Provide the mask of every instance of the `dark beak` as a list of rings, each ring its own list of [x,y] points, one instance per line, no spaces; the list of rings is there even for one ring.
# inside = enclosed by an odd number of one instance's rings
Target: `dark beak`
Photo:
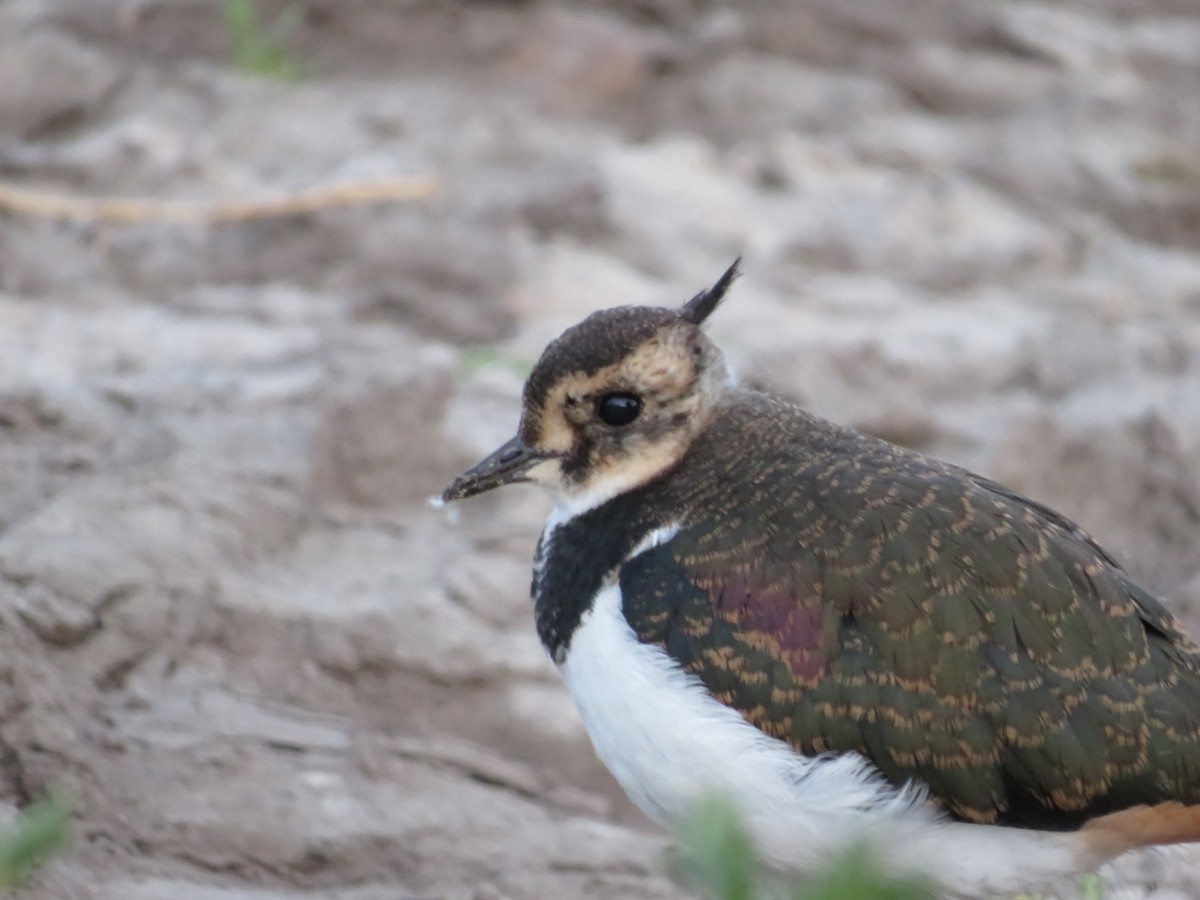
[[[445,489],[441,498],[443,502],[467,498],[504,485],[528,481],[526,473],[531,467],[552,455],[534,450],[524,444],[519,437],[514,437],[479,463],[456,478]]]

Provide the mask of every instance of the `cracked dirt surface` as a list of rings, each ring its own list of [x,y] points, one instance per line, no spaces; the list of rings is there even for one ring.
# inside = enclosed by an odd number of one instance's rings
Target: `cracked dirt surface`
[[[290,43],[307,76],[286,84],[233,72],[217,5],[201,0],[7,0],[0,4],[0,175],[7,185],[97,195],[213,200],[396,175],[432,175],[442,188],[434,198],[219,225],[73,223],[0,213],[0,794],[9,809],[51,783],[67,786],[79,807],[75,847],[21,894],[31,898],[231,900],[683,896],[662,874],[663,838],[630,807],[592,756],[570,703],[534,638],[527,598],[528,562],[548,501],[526,488],[440,512],[423,501],[514,428],[523,373],[549,338],[593,309],[619,303],[679,303],[744,253],[746,276],[711,328],[742,374],[796,398],[814,411],[985,472],[1078,518],[1195,627],[1200,591],[1200,10],[1192,0],[1098,0],[1084,4],[944,0],[760,2],[453,3],[308,0]],[[1135,858],[1114,875],[1114,897],[1190,897],[1197,857],[1183,852]]]

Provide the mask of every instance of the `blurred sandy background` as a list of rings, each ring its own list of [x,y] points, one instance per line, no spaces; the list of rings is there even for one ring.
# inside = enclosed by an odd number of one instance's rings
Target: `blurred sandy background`
[[[630,807],[597,762],[531,627],[527,564],[548,502],[525,487],[438,512],[424,500],[515,428],[522,377],[548,338],[595,308],[623,303],[679,304],[743,253],[746,274],[710,328],[741,372],[833,418],[985,472],[1076,517],[1195,627],[1200,607],[1200,7],[1195,0],[897,0],[501,2],[338,0],[262,4],[263,31],[281,15],[276,77],[239,70],[218,0],[1,0],[0,5],[0,566],[0,795],[10,809],[51,783],[68,785],[79,809],[76,846],[22,895],[39,900],[239,900],[682,896],[660,872],[664,839]],[[125,195],[158,202],[246,200],[399,176],[436,179],[440,193],[424,200],[343,206],[222,223],[163,224],[151,205],[123,223],[78,198]],[[1172,853],[1127,865],[1115,897],[1188,897],[1189,857]]]

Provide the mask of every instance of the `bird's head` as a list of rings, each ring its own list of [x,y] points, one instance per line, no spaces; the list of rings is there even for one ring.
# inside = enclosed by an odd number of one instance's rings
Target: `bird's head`
[[[722,355],[700,328],[722,299],[738,273],[739,258],[711,288],[696,295],[680,308],[622,307],[597,312],[565,332],[546,348],[525,384],[521,420],[517,435],[448,485],[441,498],[446,501],[464,498],[510,483],[530,481],[548,488],[562,508],[579,512],[649,481],[673,467],[708,420],[730,381]]]

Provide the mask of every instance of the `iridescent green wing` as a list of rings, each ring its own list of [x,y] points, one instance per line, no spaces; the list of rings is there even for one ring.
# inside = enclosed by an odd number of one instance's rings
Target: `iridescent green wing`
[[[698,487],[675,492],[688,524],[672,540],[627,562],[619,572],[626,617],[642,641],[657,643],[749,721],[806,754],[855,751],[865,755],[896,785],[918,778],[946,810],[962,820],[1049,828],[1072,827],[1092,815],[1167,798],[1200,801],[1200,657],[1169,614],[1078,527],[1056,513],[974,475],[832,427],[799,448],[781,441],[761,467],[747,471],[743,456],[711,451],[688,472]]]

